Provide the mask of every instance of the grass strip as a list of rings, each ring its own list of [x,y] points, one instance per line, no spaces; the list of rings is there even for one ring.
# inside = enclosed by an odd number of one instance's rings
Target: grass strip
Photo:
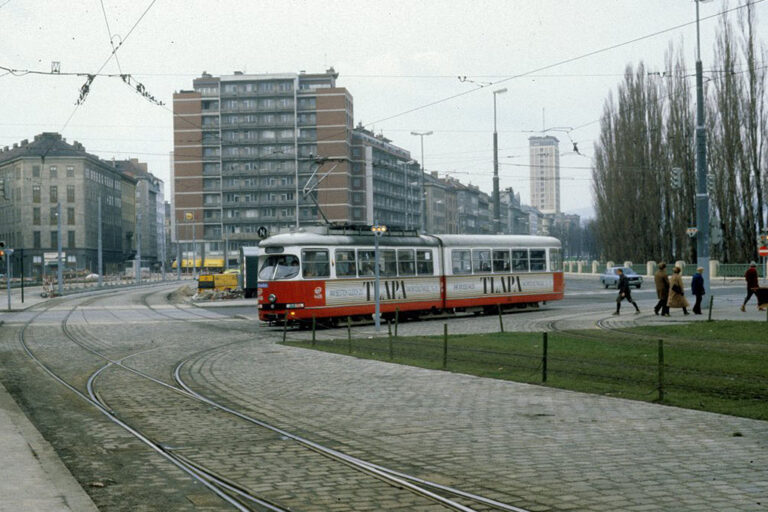
[[[768,335],[763,322],[721,321],[669,326],[648,326],[622,330],[592,330],[549,333],[546,386],[644,401],[658,401],[658,339],[664,340],[664,404],[764,420],[768,420]],[[447,371],[542,385],[543,333],[509,332],[490,334],[450,335],[448,341]],[[443,336],[393,337],[391,358],[388,337],[352,339],[352,356],[432,369],[443,369]],[[345,338],[318,341],[312,348],[309,341],[290,341],[291,345],[348,355],[349,341]]]

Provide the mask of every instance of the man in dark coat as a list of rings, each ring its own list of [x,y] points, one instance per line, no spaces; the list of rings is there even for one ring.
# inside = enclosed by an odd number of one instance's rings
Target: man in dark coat
[[[636,310],[636,314],[640,313],[638,305],[632,298],[628,279],[623,273],[622,269],[616,269],[619,279],[617,287],[619,292],[616,301],[617,306],[614,315],[619,315],[620,313],[621,301],[625,299],[632,304],[633,304]]]
[[[662,316],[669,316],[669,308],[667,304],[670,286],[665,263],[661,262],[658,266],[658,270],[654,275],[654,279],[657,293],[658,301],[654,308],[654,312],[657,316],[661,310]]]
[[[704,286],[704,281],[702,273],[704,269],[702,267],[698,267],[696,272],[692,278],[691,284],[691,288],[692,294],[697,298],[693,307],[693,312],[698,315],[702,314],[701,309],[702,296],[706,293]]]
[[[746,311],[745,308],[746,304],[754,293],[755,295],[759,287],[758,274],[756,267],[756,263],[754,261],[750,263],[750,268],[746,272],[744,276],[746,282],[747,288],[747,295],[741,307],[742,312]]]

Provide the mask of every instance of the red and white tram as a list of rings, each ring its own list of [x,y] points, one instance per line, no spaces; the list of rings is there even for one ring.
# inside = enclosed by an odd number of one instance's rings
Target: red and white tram
[[[564,284],[559,240],[551,237],[512,235],[417,235],[412,232],[388,232],[379,237],[380,309],[385,316],[398,310],[404,316],[450,311],[476,311],[518,308],[563,298]],[[267,321],[330,319],[349,316],[371,316],[375,308],[375,235],[367,231],[356,231],[352,234],[337,234],[330,228],[320,232],[300,231],[276,235],[260,241],[258,296],[261,319]]]

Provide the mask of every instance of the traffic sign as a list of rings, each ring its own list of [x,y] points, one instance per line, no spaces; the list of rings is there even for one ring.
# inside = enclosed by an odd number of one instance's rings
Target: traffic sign
[[[691,238],[695,237],[698,231],[699,230],[695,227],[688,227],[686,230],[687,235]]]
[[[58,252],[44,252],[44,258],[45,264],[48,264],[53,263],[58,261]],[[62,257],[62,261],[66,261],[66,253],[62,251],[61,255]]]
[[[263,226],[259,226],[257,230],[257,235],[262,239],[267,237],[268,235],[268,231],[267,227]]]
[[[764,245],[759,248],[758,251],[759,256],[763,257],[767,257],[768,255],[768,247]]]

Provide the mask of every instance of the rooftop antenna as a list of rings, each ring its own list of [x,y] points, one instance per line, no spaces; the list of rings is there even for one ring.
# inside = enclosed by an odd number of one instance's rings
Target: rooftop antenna
[[[545,118],[545,109],[543,106],[542,111],[542,131],[545,131],[546,127]]]

